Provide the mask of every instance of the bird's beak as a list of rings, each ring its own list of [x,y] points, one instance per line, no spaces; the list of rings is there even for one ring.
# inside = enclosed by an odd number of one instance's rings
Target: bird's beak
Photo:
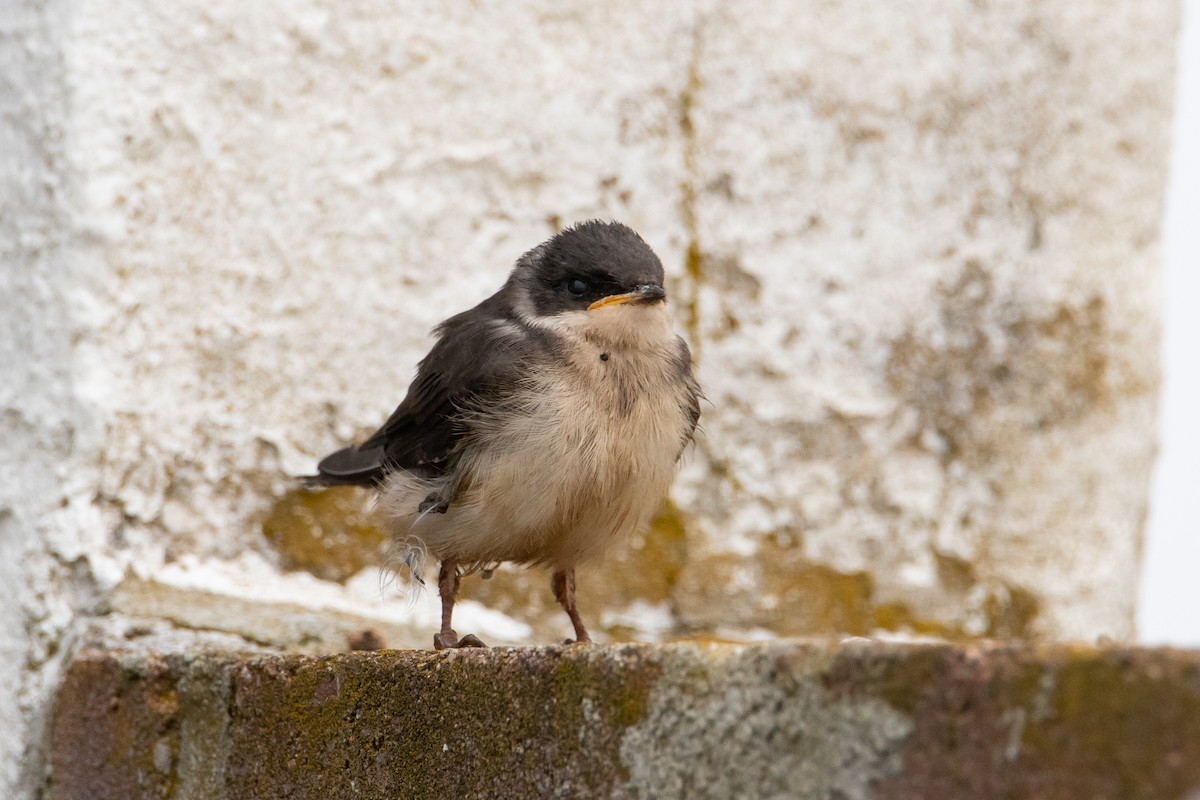
[[[666,293],[662,286],[655,284],[640,285],[632,292],[608,296],[596,301],[587,307],[589,312],[604,307],[623,304],[651,304],[659,302],[665,299]]]

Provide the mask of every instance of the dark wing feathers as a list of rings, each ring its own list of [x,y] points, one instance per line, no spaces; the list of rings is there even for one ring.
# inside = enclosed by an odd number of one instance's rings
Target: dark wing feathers
[[[487,402],[504,395],[519,383],[523,365],[538,349],[534,333],[525,329],[523,337],[513,328],[496,324],[504,318],[492,304],[496,297],[477,307],[447,320],[438,328],[439,338],[430,353],[421,361],[407,395],[382,427],[364,442],[326,457],[318,466],[318,483],[373,485],[388,469],[401,468],[433,475],[442,472],[466,429],[460,418],[464,405]]]
[[[359,446],[350,446],[323,458],[318,465],[318,475],[305,478],[307,484],[316,486],[329,485],[370,485],[383,475],[384,456],[382,447],[363,449]]]
[[[382,445],[390,462],[398,467],[411,469],[440,464],[450,457],[465,430],[457,418],[464,404],[486,401],[510,391],[520,381],[523,340],[503,335],[492,321],[468,312],[444,323],[439,341],[418,367],[417,376],[404,400],[382,427],[363,444],[364,448]]]
[[[690,349],[683,337],[676,337],[676,351],[675,364],[679,377],[685,384],[687,388],[687,393],[685,398],[686,410],[690,424],[683,447],[692,441],[698,424],[701,413],[700,402],[704,397],[694,374],[693,360]]]

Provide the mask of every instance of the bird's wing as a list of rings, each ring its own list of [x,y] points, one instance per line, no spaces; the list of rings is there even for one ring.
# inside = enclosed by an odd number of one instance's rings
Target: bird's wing
[[[371,485],[388,469],[401,468],[435,475],[445,470],[467,428],[462,419],[464,407],[481,408],[518,387],[530,359],[538,350],[535,336],[522,336],[523,331],[476,308],[448,320],[439,327],[439,340],[421,363],[405,398],[382,427],[363,443],[337,452],[323,459],[318,466],[320,482]]]
[[[680,337],[676,337],[676,365],[680,378],[684,383],[686,390],[684,399],[685,411],[689,425],[686,431],[684,440],[681,446],[681,452],[691,442],[694,437],[701,413],[700,403],[704,396],[694,374],[694,365],[690,349],[685,340]]]

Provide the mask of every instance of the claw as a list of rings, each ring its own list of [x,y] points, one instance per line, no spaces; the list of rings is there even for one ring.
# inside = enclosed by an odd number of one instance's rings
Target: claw
[[[434,635],[434,646],[435,650],[439,650],[469,648],[479,647],[486,648],[486,644],[473,634],[469,634],[459,639],[453,630],[446,630]]]

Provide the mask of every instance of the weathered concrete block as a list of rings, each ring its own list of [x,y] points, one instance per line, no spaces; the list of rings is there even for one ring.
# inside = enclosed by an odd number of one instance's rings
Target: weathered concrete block
[[[397,651],[324,657],[169,656],[96,650],[83,651],[66,675],[55,719],[49,797],[58,800],[121,798],[393,798],[397,797],[888,798],[1089,798],[1170,800],[1200,789],[1200,654],[1173,651],[997,645],[890,645],[868,642],[828,645],[794,642],[742,647],[689,645],[519,649],[444,653]]]

